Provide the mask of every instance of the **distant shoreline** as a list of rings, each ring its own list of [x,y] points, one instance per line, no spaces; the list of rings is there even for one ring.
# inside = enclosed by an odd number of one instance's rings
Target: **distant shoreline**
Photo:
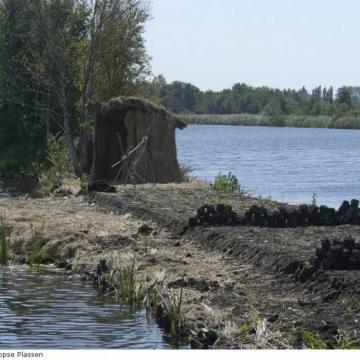
[[[322,115],[318,116],[300,115],[274,116],[273,117],[262,115],[258,115],[242,113],[243,114],[183,114],[179,115],[189,124],[206,125],[224,125],[247,126],[267,126],[280,127],[315,128],[349,129],[360,129],[360,119],[355,117],[343,117],[337,118],[333,116],[326,116]]]

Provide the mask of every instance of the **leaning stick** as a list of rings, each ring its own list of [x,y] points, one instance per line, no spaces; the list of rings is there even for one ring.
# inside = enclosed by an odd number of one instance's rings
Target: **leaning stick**
[[[133,149],[124,156],[122,157],[123,158],[111,166],[111,168],[113,168],[119,165],[130,156],[143,145],[144,145],[147,140],[147,137],[144,137],[140,143]]]
[[[122,156],[125,152],[121,138],[120,134],[117,131],[116,134],[120,149]],[[120,167],[113,181],[113,186],[116,183],[118,179],[125,164],[125,161]]]

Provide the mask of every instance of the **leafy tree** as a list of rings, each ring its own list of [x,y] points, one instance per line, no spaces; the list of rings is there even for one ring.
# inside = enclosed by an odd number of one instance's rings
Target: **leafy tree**
[[[331,86],[328,90],[326,94],[326,98],[325,101],[329,103],[333,103],[333,87]]]
[[[28,46],[30,39],[32,12],[28,2],[21,0],[5,0],[0,3],[0,125],[0,151],[6,152],[6,156],[15,157],[17,166],[22,166],[27,162],[40,159],[46,145],[46,127],[45,122],[39,111],[43,98],[42,89],[35,85],[27,69],[27,65],[30,58]]]
[[[74,172],[78,174],[86,167],[85,163],[87,144],[91,136],[91,117],[87,109],[91,100],[105,100],[121,94],[152,93],[151,87],[144,81],[149,72],[148,61],[143,38],[144,24],[149,17],[149,9],[147,3],[141,0],[4,0],[0,4],[0,114],[1,118],[0,135],[0,152],[10,147],[15,159],[27,162],[44,159],[47,139],[60,131],[64,136]]]
[[[338,89],[336,96],[336,102],[339,104],[344,104],[350,107],[352,104],[351,93],[349,88],[347,87],[342,87]]]
[[[79,74],[81,74],[79,59],[81,55],[81,44],[86,38],[86,4],[75,0],[34,0],[32,4],[35,16],[33,22],[31,55],[34,59],[30,70],[35,80],[39,85],[47,88],[52,96],[56,99],[61,118],[69,155],[72,161],[74,173],[80,175],[78,156],[74,141],[74,134],[77,125],[74,120],[77,116],[76,103],[80,96],[80,90],[77,85],[80,81]]]
[[[316,101],[320,101],[321,99],[322,89],[321,91],[321,86],[317,87],[312,90],[312,96],[311,94],[312,99]]]

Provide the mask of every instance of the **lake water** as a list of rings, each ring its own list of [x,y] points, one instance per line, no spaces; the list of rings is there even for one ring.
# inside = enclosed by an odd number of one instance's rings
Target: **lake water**
[[[150,348],[165,349],[170,347],[164,339],[162,330],[146,315],[145,311],[134,311],[125,305],[120,305],[110,298],[99,295],[89,283],[63,273],[43,272],[16,267],[12,268],[0,268],[0,348],[77,348],[86,349],[101,348],[112,348],[143,349]]]
[[[198,125],[191,125],[183,130],[177,130],[178,163],[190,166],[193,170],[190,175],[213,182],[216,175],[220,172],[226,174],[230,171],[237,176],[241,185],[253,195],[266,197],[270,196],[275,200],[291,203],[310,203],[315,192],[319,203],[337,208],[344,199],[360,198],[360,130],[354,130],[292,128]]]

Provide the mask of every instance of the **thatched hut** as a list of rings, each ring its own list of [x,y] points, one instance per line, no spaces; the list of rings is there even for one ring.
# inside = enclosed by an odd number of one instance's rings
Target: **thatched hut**
[[[165,183],[181,181],[181,174],[177,160],[176,151],[175,128],[183,129],[187,124],[165,109],[150,102],[136,97],[117,97],[106,103],[96,103],[91,106],[96,114],[94,157],[92,176],[93,180],[105,180],[117,183]]]

